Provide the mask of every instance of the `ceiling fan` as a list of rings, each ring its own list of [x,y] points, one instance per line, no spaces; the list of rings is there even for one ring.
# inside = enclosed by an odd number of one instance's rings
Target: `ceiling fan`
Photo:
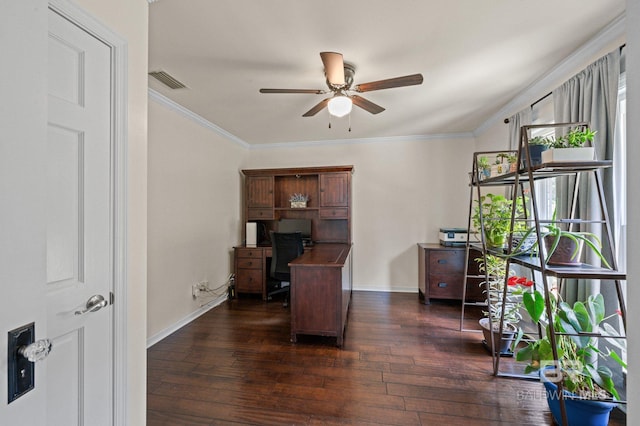
[[[416,74],[359,84],[352,87],[355,70],[354,66],[343,61],[343,55],[335,52],[321,52],[320,54],[324,67],[327,85],[330,90],[312,89],[260,89],[260,93],[287,93],[320,94],[332,93],[332,96],[324,99],[305,113],[303,117],[312,117],[327,106],[330,114],[337,117],[341,117],[351,112],[353,104],[373,114],[378,114],[386,109],[352,92],[360,93],[391,88],[423,84],[423,78],[422,74]]]

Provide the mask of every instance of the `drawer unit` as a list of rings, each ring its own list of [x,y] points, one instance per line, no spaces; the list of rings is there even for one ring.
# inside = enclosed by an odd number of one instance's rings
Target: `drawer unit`
[[[264,249],[259,247],[236,247],[234,253],[235,272],[236,278],[235,282],[236,290],[236,294],[245,293],[262,294],[264,298],[264,284],[265,276],[263,267],[265,262]]]
[[[429,250],[428,256],[429,268],[429,272],[432,274],[463,274],[464,272],[465,251],[458,249],[446,249],[442,250]]]
[[[447,247],[436,244],[418,244],[419,252],[419,297],[425,304],[429,303],[431,298],[438,299],[445,299],[462,300],[463,293],[466,251],[466,247]],[[467,301],[480,301],[484,298],[481,288],[475,280],[470,280],[467,290]],[[474,256],[472,251],[469,262],[469,271],[477,271],[477,262],[473,261]]]
[[[248,221],[257,220],[274,220],[274,210],[271,208],[248,208],[247,219]]]
[[[321,208],[319,211],[319,217],[322,219],[344,219],[348,218],[348,208],[333,207],[335,208]]]

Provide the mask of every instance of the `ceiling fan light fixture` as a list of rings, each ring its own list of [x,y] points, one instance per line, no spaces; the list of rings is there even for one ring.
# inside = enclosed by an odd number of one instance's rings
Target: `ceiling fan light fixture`
[[[351,112],[352,108],[352,101],[348,96],[338,95],[331,98],[328,103],[328,108],[329,112],[332,116],[339,117],[343,117]]]

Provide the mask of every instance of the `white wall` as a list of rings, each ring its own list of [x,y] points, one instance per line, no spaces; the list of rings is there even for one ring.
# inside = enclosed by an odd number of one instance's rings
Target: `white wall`
[[[469,191],[467,175],[475,142],[472,138],[453,139],[372,142],[298,146],[290,148],[282,147],[251,150],[246,168],[347,165],[354,165],[352,184],[353,195],[352,230],[354,245],[354,265],[353,270],[354,290],[400,291],[418,292],[418,250],[416,244],[420,242],[437,242],[439,227],[466,227],[467,221]]]
[[[153,99],[149,103],[148,192],[148,317],[147,337],[153,341],[156,335],[164,333],[199,309],[202,303],[214,299],[209,297],[192,298],[191,286],[202,280],[208,280],[211,287],[217,287],[225,283],[232,270],[232,247],[240,242],[241,228],[241,185],[240,164],[248,154],[247,149],[221,136]]]

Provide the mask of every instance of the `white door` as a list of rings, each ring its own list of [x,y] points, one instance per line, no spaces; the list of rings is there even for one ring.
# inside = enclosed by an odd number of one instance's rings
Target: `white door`
[[[46,386],[47,425],[112,425],[113,412],[113,309],[110,303],[113,286],[113,154],[112,150],[111,51],[108,46],[55,12],[49,10],[47,157],[46,180],[46,272],[47,336],[52,342],[52,350],[47,360],[46,377],[38,383]]]

